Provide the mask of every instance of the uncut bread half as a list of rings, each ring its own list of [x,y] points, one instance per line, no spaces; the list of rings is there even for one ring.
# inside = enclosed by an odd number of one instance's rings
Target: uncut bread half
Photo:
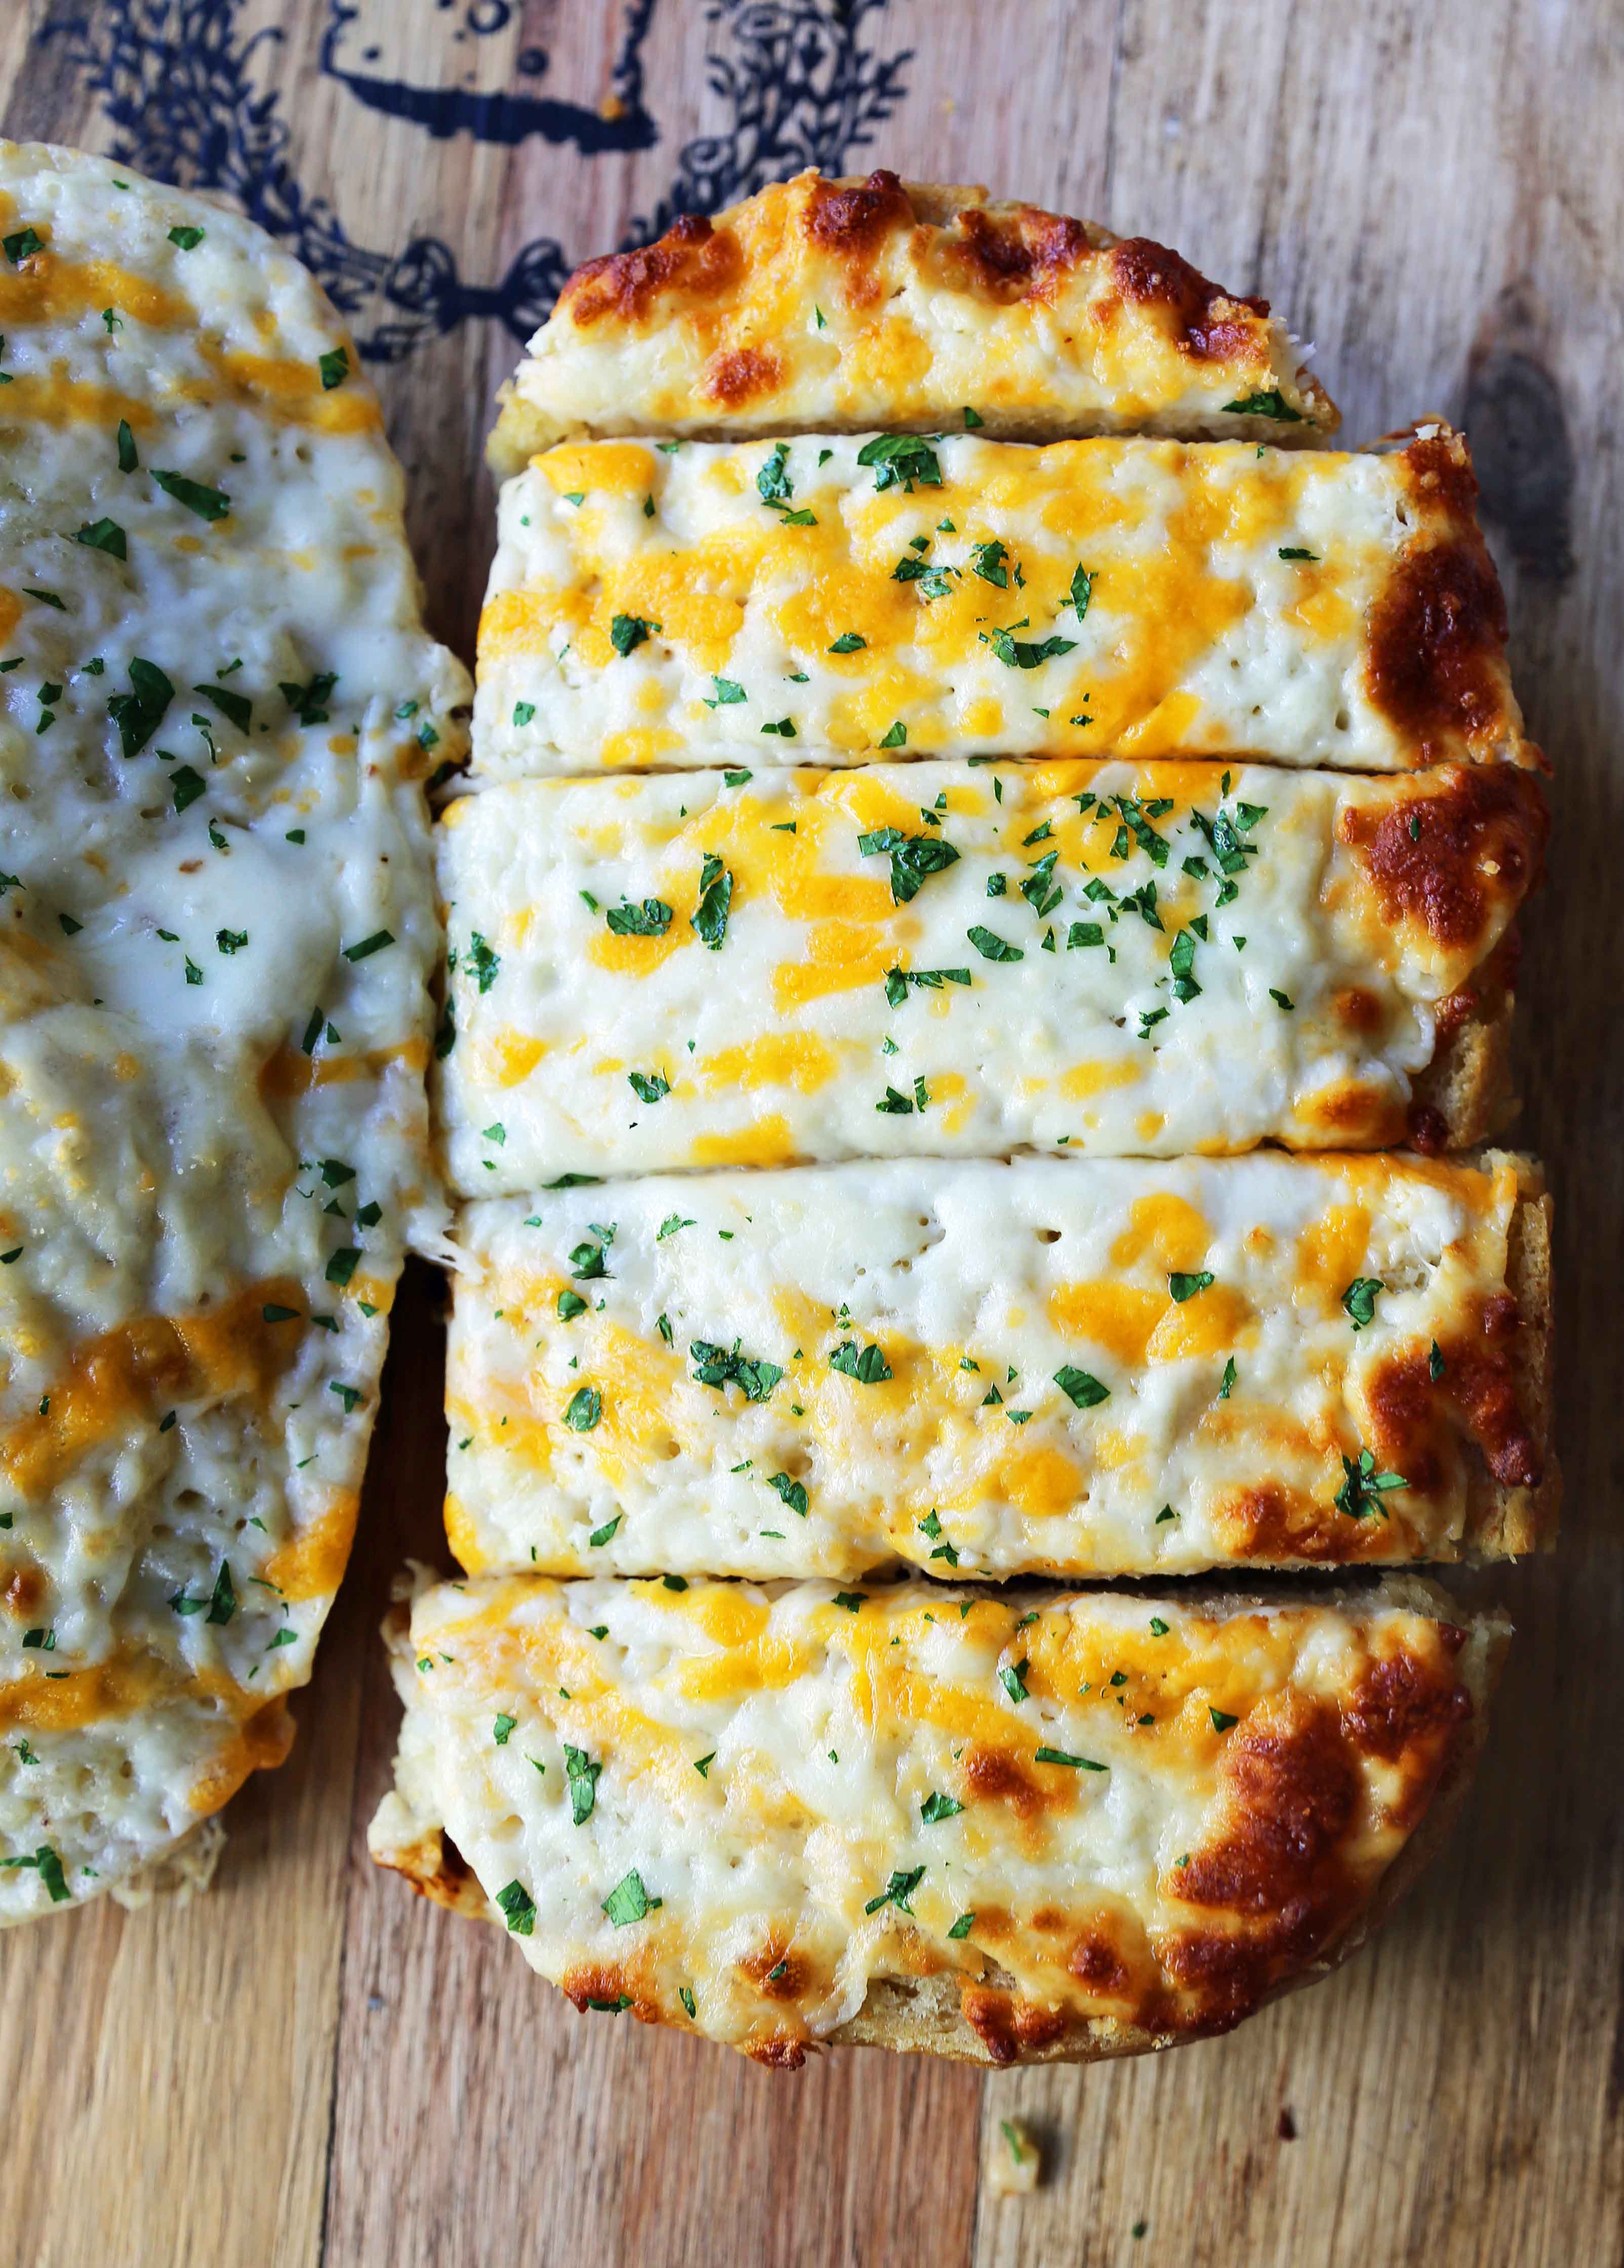
[[[606,1182],[464,1207],[447,1373],[450,1542],[467,1572],[859,1577],[902,1560],[937,1577],[1161,1575],[1221,1567],[1398,1562],[1523,1553],[1554,1542],[1559,1484],[1550,1447],[1549,1204],[1532,1161],[1493,1153],[1476,1165],[1397,1156],[1295,1159],[1265,1149],[1246,1159],[911,1160]]]
[[[904,183],[885,170],[858,182],[805,172],[710,218],[685,215],[654,245],[589,261],[570,278],[508,388],[489,455],[502,477],[538,448],[570,433],[740,434],[790,431],[934,430],[973,420],[994,433],[1032,439],[1131,431],[1179,436],[1312,443],[1335,431],[1339,415],[1264,300],[1231,296],[1166,247],[964,187]]]
[[[423,1591],[388,1633],[406,1712],[394,1788],[371,1824],[371,1853],[440,1902],[504,1923],[529,1962],[578,2007],[691,2029],[786,2069],[822,2043],[860,2042],[996,2064],[1128,2054],[1226,2030],[1273,1995],[1324,1972],[1357,1946],[1440,1838],[1479,1749],[1507,1627],[1412,1580],[1334,1598],[958,1591],[553,1581],[523,1578]]]
[[[1397,446],[1351,453],[1106,438],[1032,448],[970,434],[719,444],[568,443],[539,456],[502,490],[498,542],[481,622],[474,771],[481,779],[744,763],[901,762],[920,755],[1207,756],[1370,771],[1402,771],[1450,760],[1539,764],[1510,684],[1503,596],[1475,519],[1476,482],[1460,435],[1429,424]]]
[[[1506,1116],[1515,915],[1539,873],[1547,818],[1538,782],[1510,767],[1454,766],[1387,781],[1238,765],[1062,762],[1000,766],[945,762],[837,771],[702,772],[617,781],[521,782],[459,799],[436,831],[448,939],[448,1015],[437,1045],[441,1129],[452,1183],[465,1197],[526,1193],[565,1171],[599,1174],[859,1157],[1213,1152],[1278,1140],[1299,1150],[1465,1146],[1492,1133]]]
[[[350,342],[312,278],[259,230],[217,207],[70,150],[0,144],[0,442],[10,475],[0,492],[0,1922],[15,1921],[117,1886],[182,1845],[255,1765],[279,1762],[292,1734],[283,1696],[305,1680],[353,1530],[393,1292],[408,1231],[439,1226],[423,1090],[437,941],[423,777],[464,746],[465,673],[426,636],[401,520],[401,480]]]

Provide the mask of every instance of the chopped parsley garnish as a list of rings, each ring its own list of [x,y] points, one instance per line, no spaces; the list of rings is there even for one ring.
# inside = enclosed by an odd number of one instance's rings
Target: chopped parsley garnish
[[[1217,1398],[1228,1400],[1238,1377],[1234,1358],[1231,1356],[1226,1361]]]
[[[738,1384],[750,1403],[766,1403],[783,1374],[783,1367],[765,1359],[742,1354],[737,1339],[730,1351],[713,1343],[696,1340],[690,1344],[689,1355],[694,1365],[695,1382],[724,1389],[730,1384]]]
[[[495,1745],[504,1746],[518,1723],[517,1717],[506,1712],[501,1712],[496,1715],[493,1722],[492,1735]]]
[[[585,1750],[566,1744],[564,1749],[567,1777],[574,1825],[580,1826],[590,1817],[594,1808],[597,1783],[602,1769],[601,1764],[592,1760]]]
[[[1083,1409],[1094,1407],[1109,1398],[1110,1389],[1093,1375],[1082,1369],[1068,1365],[1054,1373],[1054,1381],[1077,1408]]]
[[[957,1918],[947,1932],[950,1940],[961,1940],[967,1937],[974,1924],[975,1915],[974,1911],[966,1911]]]
[[[793,740],[797,737],[796,726],[792,718],[786,717],[778,720],[765,722],[760,729],[763,734]]]
[[[1040,1746],[1034,1752],[1034,1760],[1039,1763],[1099,1772],[1106,1772],[1110,1767],[1079,1755],[1045,1746]]]
[[[1445,1359],[1437,1342],[1435,1338],[1430,1344],[1428,1364],[1429,1379],[1435,1382],[1444,1376],[1446,1367]]]
[[[343,957],[353,964],[395,944],[393,934],[386,928],[371,934],[356,944],[342,948]]]
[[[831,654],[845,654],[866,649],[866,638],[856,632],[846,632],[838,637],[827,650]]]
[[[649,1104],[657,1103],[671,1092],[670,1084],[663,1073],[646,1074],[641,1071],[628,1073],[628,1081],[640,1101]]]
[[[307,728],[329,721],[329,713],[324,704],[331,697],[338,681],[336,673],[317,673],[303,686],[291,681],[279,681],[278,688],[300,725]]]
[[[199,518],[209,522],[218,521],[231,512],[230,496],[219,490],[196,482],[179,473],[155,468],[152,476],[157,484],[169,496]]]
[[[768,1476],[768,1484],[778,1495],[786,1506],[800,1516],[805,1517],[809,1510],[808,1492],[804,1484],[781,1471]]]
[[[1025,957],[1023,949],[1011,945],[982,925],[975,924],[966,931],[967,939],[984,959],[995,962],[1010,962],[1021,961]]]
[[[1202,1270],[1192,1272],[1173,1272],[1167,1277],[1170,1295],[1176,1303],[1181,1304],[1210,1288],[1216,1279],[1210,1271]]]
[[[601,1903],[601,1909],[616,1927],[622,1927],[642,1920],[661,1901],[650,1900],[638,1870],[632,1869],[626,1874]]]
[[[900,718],[895,719],[877,745],[883,748],[893,748],[906,746],[908,736],[907,726]]]
[[[859,1350],[855,1342],[847,1341],[836,1347],[827,1358],[830,1368],[864,1384],[880,1383],[891,1380],[893,1374],[882,1349],[876,1344],[871,1343]]]
[[[41,1845],[32,1853],[0,1860],[0,1867],[14,1868],[33,1868],[38,1871],[53,1903],[67,1902],[70,1896],[59,1855],[51,1845]]]
[[[478,992],[482,996],[489,991],[500,969],[500,958],[480,932],[473,932],[471,935],[467,963],[476,979]]]
[[[865,1914],[871,1915],[888,1905],[893,1905],[901,1911],[912,1915],[913,1910],[908,1901],[922,1879],[927,1868],[922,1864],[911,1870],[893,1870],[885,1890],[865,1904]]]
[[[180,765],[170,776],[173,806],[177,814],[182,812],[206,792],[206,782],[190,765]]]
[[[107,710],[119,728],[122,756],[133,759],[144,748],[161,723],[176,688],[165,672],[150,660],[136,655],[128,666],[132,691],[110,696]]]
[[[1269,990],[1270,997],[1282,1012],[1290,1012],[1294,1010],[1295,1003],[1284,991],[1270,986]]]
[[[529,725],[533,720],[536,711],[535,703],[524,701],[515,702],[511,721],[515,728],[522,729]]]
[[[252,703],[249,699],[233,690],[217,685],[199,683],[192,687],[194,694],[210,702],[240,731],[247,733],[252,722]]]
[[[1091,598],[1094,574],[1079,564],[1075,569],[1069,589],[1070,602],[1080,624],[1086,615]]]
[[[917,436],[888,434],[878,436],[864,444],[856,455],[859,466],[875,470],[877,490],[881,492],[900,484],[911,494],[915,481],[929,487],[943,485],[940,462],[928,439]]]
[[[1376,1300],[1386,1288],[1380,1279],[1358,1277],[1350,1283],[1341,1296],[1341,1304],[1349,1317],[1356,1332],[1373,1322]]]
[[[973,547],[971,556],[972,571],[981,578],[997,587],[1004,589],[1009,588],[1008,553],[1002,541],[992,540]]]
[[[1075,650],[1076,642],[1053,635],[1039,642],[1017,640],[1007,628],[978,632],[980,641],[991,644],[998,658],[1005,666],[1027,670],[1036,668],[1049,659],[1060,657]]]
[[[628,655],[662,627],[658,623],[634,615],[616,613],[612,619],[610,633],[612,645],[616,654],[623,658]]]
[[[702,869],[699,902],[689,924],[709,950],[719,950],[724,941],[733,887],[733,878],[716,854],[706,854]]]
[[[660,1241],[687,1227],[696,1224],[693,1217],[683,1217],[675,1211],[665,1217],[657,1233],[656,1241]]]
[[[672,919],[672,908],[663,901],[650,897],[643,901],[640,906],[625,900],[619,907],[608,909],[605,917],[609,931],[614,935],[651,937],[663,935]]]
[[[944,1793],[933,1792],[921,1803],[921,1817],[923,1823],[933,1824],[962,1813],[964,1805]]]
[[[1222,409],[1225,413],[1260,416],[1280,422],[1302,422],[1301,415],[1286,402],[1278,388],[1259,392],[1223,404]]]
[[[168,231],[168,240],[180,249],[190,250],[204,240],[206,232],[202,227],[193,225],[179,225]]]
[[[1294,562],[1316,562],[1319,556],[1305,548],[1295,547],[1280,547],[1277,555],[1282,561]]]
[[[1233,1727],[1239,1720],[1237,1715],[1224,1712],[1209,1705],[1209,1712],[1213,1729],[1216,1733],[1223,1733]]]
[[[123,528],[109,518],[104,517],[95,521],[81,526],[76,533],[75,541],[81,545],[104,552],[123,562],[128,556],[126,533]]]
[[[589,1548],[596,1549],[602,1548],[613,1539],[618,1528],[623,1515],[618,1513],[606,1522],[589,1533]]]
[[[526,1936],[533,1933],[536,1911],[534,1902],[516,1878],[496,1894],[496,1903],[505,1917],[509,1933]]]
[[[999,1682],[1012,1703],[1018,1705],[1030,1697],[1024,1679],[1030,1666],[1029,1659],[1025,1657],[1014,1665],[1006,1664],[1000,1668],[997,1674]]]
[[[769,506],[779,507],[788,505],[793,496],[793,483],[787,472],[788,443],[779,440],[757,473],[756,486],[762,501]]]
[[[323,391],[331,390],[342,384],[350,372],[347,349],[341,347],[322,353],[317,360]]]
[[[1356,1520],[1375,1515],[1385,1519],[1389,1516],[1380,1499],[1384,1494],[1409,1486],[1406,1477],[1394,1472],[1376,1472],[1374,1456],[1368,1448],[1362,1448],[1356,1462],[1342,1454],[1344,1479],[1334,1499],[1337,1510]]]
[[[736,681],[720,675],[713,675],[714,698],[706,699],[704,703],[708,708],[743,703],[746,698],[745,688]]]
[[[31,225],[1,238],[0,244],[8,261],[14,266],[18,266],[26,259],[44,248],[44,240]]]
[[[556,1305],[556,1313],[561,1321],[570,1321],[587,1311],[588,1301],[566,1286],[559,1292]]]
[[[928,879],[958,862],[961,854],[953,845],[937,836],[908,836],[893,826],[860,834],[857,846],[861,857],[889,854],[891,887],[894,903],[900,904],[910,902]]]
[[[877,1112],[885,1115],[914,1115],[915,1102],[891,1086],[887,1086],[883,1097],[875,1106]]]
[[[348,1285],[362,1256],[358,1248],[345,1247],[335,1250],[327,1262],[325,1272],[325,1281],[342,1287]]]
[[[563,1414],[565,1425],[577,1432],[587,1432],[596,1428],[601,1418],[602,1398],[600,1389],[584,1385],[576,1388],[566,1406]]]

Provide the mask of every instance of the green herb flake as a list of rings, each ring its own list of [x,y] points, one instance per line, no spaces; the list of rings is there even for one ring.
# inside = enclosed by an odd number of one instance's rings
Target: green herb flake
[[[196,516],[208,522],[216,522],[228,515],[231,510],[231,497],[220,490],[196,482],[179,473],[154,468],[152,477],[161,490]]]
[[[601,1909],[615,1927],[623,1927],[642,1920],[658,1901],[651,1901],[637,1870],[632,1869],[626,1874],[601,1903]]]
[[[836,1347],[828,1357],[829,1368],[863,1384],[877,1384],[891,1380],[893,1374],[882,1349],[876,1344],[871,1343],[859,1350],[855,1342],[848,1341]]]
[[[610,632],[611,643],[615,653],[621,658],[628,656],[661,628],[660,624],[638,616],[617,614],[612,617]]]
[[[733,889],[733,878],[717,854],[707,853],[702,867],[699,901],[689,924],[707,947],[713,951],[720,950],[724,942]]]
[[[1303,422],[1301,415],[1286,402],[1278,388],[1259,392],[1223,404],[1222,409],[1228,414],[1259,416],[1279,422]]]
[[[640,906],[626,901],[618,907],[608,909],[606,914],[606,925],[611,933],[621,936],[658,937],[664,934],[673,917],[672,906],[656,898],[646,898]]]
[[[584,1749],[565,1744],[564,1754],[573,1823],[577,1826],[584,1824],[594,1809],[597,1783],[602,1769],[601,1763],[594,1762]]]
[[[599,1389],[584,1385],[576,1388],[563,1411],[564,1423],[573,1431],[584,1433],[595,1429],[602,1416],[602,1397]]]
[[[1019,961],[1025,958],[1024,950],[1010,944],[982,925],[975,924],[967,929],[966,937],[981,957],[994,963]]]
[[[1351,1321],[1354,1330],[1357,1331],[1370,1324],[1374,1317],[1376,1300],[1386,1288],[1380,1279],[1357,1277],[1349,1283],[1341,1296],[1341,1304]]]
[[[694,1365],[694,1381],[724,1390],[730,1384],[738,1384],[750,1403],[766,1403],[783,1374],[782,1367],[764,1359],[741,1354],[739,1342],[736,1340],[731,1351],[716,1344],[697,1340],[691,1343],[689,1352]]]
[[[934,1824],[962,1813],[964,1805],[944,1793],[933,1792],[921,1803],[921,1818],[923,1824]]]
[[[924,1876],[927,1868],[922,1864],[911,1870],[893,1870],[885,1890],[865,1904],[864,1914],[871,1915],[890,1904],[912,1917],[913,1910],[908,1901]]]
[[[534,1902],[516,1878],[497,1892],[496,1902],[504,1915],[508,1932],[526,1937],[533,1933],[536,1911]]]
[[[125,530],[110,518],[104,517],[95,521],[83,525],[77,530],[74,541],[80,545],[101,551],[121,561],[129,556]]]
[[[1046,1746],[1040,1746],[1034,1752],[1034,1760],[1039,1763],[1096,1772],[1108,1771],[1108,1766],[1078,1755]]]

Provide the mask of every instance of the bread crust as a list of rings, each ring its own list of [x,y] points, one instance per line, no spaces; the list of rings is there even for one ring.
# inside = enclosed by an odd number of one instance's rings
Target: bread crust
[[[893,173],[827,179],[812,171],[766,188],[712,219],[683,215],[656,243],[588,261],[571,276],[516,375],[503,388],[487,459],[503,479],[537,450],[566,436],[677,431],[694,439],[781,431],[934,431],[959,412],[974,371],[961,335],[980,327],[1012,344],[1019,378],[994,389],[978,414],[990,437],[1032,440],[1128,430],[1302,447],[1334,434],[1341,416],[1266,301],[1228,293],[1166,247],[963,185],[903,182]],[[889,384],[849,375],[840,358],[855,344],[865,358],[887,340],[900,357]],[[799,293],[801,322],[781,312],[786,289]],[[945,301],[960,318],[944,323],[934,309]],[[1237,400],[1263,403],[1260,413],[1230,407]]]
[[[1367,1942],[1446,1840],[1487,1739],[1488,1710],[1513,1631],[1509,1618],[1497,1610],[1466,1615],[1428,1578],[1407,1573],[1370,1578],[1355,1572],[1334,1583],[1320,1579],[1277,1579],[1269,1589],[1228,1590],[1215,1578],[1180,1586],[1181,1598],[1222,1616],[1283,1604],[1405,1609],[1444,1622],[1459,1635],[1457,1675],[1471,1703],[1470,1714],[1460,1720],[1420,1822],[1375,1887],[1370,1901],[1327,1952],[1265,1992],[1240,2015],[1216,2021],[1199,2030],[1158,2031],[1113,2018],[1081,2020],[1057,2032],[1045,2022],[1039,2037],[1010,2036],[993,2024],[974,2027],[966,2014],[967,1990],[993,2003],[1017,1999],[1016,1980],[990,1960],[975,1977],[959,1971],[875,1977],[856,2014],[804,2050],[835,2045],[870,2046],[999,2068],[1051,2062],[1085,2063],[1156,2051],[1231,2029],[1262,2005],[1330,1975]],[[368,1835],[373,1860],[402,1874],[419,1894],[471,1918],[504,1923],[445,1831],[421,1807],[429,1789],[417,1786],[404,1747],[397,1764],[398,1788],[385,1800]],[[409,1606],[394,1608],[383,1627],[403,1695],[409,1686]],[[756,2058],[776,2067],[795,2068],[803,2055],[786,2061],[757,2052]]]

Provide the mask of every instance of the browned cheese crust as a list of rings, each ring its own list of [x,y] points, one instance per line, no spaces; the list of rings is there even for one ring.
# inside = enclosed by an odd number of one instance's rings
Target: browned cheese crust
[[[1333,434],[1340,416],[1263,299],[1231,294],[1166,247],[1016,201],[992,201],[981,187],[905,183],[883,168],[859,180],[803,173],[715,217],[683,216],[654,244],[586,261],[570,279],[505,400],[489,453],[499,475],[513,472],[535,449],[567,434],[666,431],[695,435],[777,430],[931,430],[959,420],[968,401],[990,435],[1026,439],[1122,430],[1308,444]],[[1262,400],[1256,414],[1231,406]]]

